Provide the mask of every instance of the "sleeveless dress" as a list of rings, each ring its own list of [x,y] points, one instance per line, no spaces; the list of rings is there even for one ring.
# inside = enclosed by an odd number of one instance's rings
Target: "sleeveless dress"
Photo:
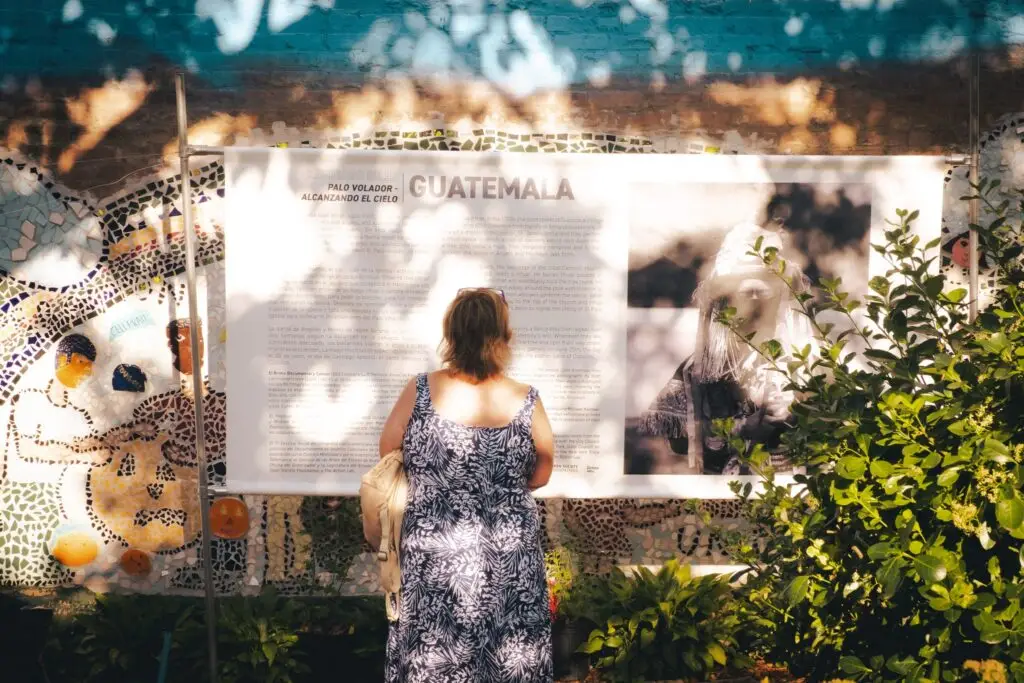
[[[391,624],[387,644],[386,683],[550,683],[553,679],[550,613],[538,510],[527,484],[537,458],[531,432],[537,391],[532,387],[514,419],[504,427],[470,427],[442,418],[433,409],[426,373],[416,377],[416,401],[403,442],[405,466],[410,485],[401,538],[401,592],[398,621]]]

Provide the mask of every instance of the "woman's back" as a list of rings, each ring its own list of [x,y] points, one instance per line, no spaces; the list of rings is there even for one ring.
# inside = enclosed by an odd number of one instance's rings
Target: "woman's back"
[[[550,423],[536,390],[506,377],[512,334],[504,291],[490,288],[462,289],[445,312],[440,350],[444,371],[418,375],[403,388],[382,429],[379,447],[382,456],[401,446],[409,486],[400,543],[401,589],[398,617],[388,632],[386,679],[388,683],[475,683],[479,682],[542,683],[552,682],[551,627],[539,513],[531,491],[548,483],[553,466],[554,446]]]
[[[425,483],[435,493],[470,490],[482,494],[489,488],[514,489],[523,496],[523,503],[532,510],[535,506],[527,484],[535,465],[536,453],[532,436],[533,411],[536,399],[536,390],[504,377],[475,384],[451,377],[447,372],[418,375],[416,401],[403,444],[405,466],[410,482],[410,498],[414,500],[419,495],[431,495],[428,491],[417,494],[418,484]],[[417,481],[424,476],[429,477],[426,482]],[[479,500],[485,506],[493,501]]]
[[[402,445],[410,490],[401,534],[402,601],[398,623],[389,636],[388,681],[551,681],[550,627],[539,518],[528,484],[537,460],[532,431],[536,390],[503,377],[477,383],[465,382],[445,373],[417,375],[415,402]]]

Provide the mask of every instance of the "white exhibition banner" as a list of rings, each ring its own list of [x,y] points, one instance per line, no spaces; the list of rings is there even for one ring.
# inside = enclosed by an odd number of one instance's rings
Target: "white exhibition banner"
[[[541,496],[732,498],[728,483],[751,475],[710,431],[712,419],[731,417],[744,438],[763,440],[780,472],[787,472],[785,453],[777,448],[791,397],[725,337],[713,317],[721,305],[736,306],[762,335],[800,346],[808,333],[787,289],[746,254],[761,235],[810,281],[841,276],[845,290],[862,297],[869,279],[889,268],[869,246],[884,241],[883,233],[899,208],[920,211],[914,227],[924,242],[940,236],[944,162],[939,157],[841,157],[496,153],[230,148],[226,151],[227,489],[236,493],[356,495],[361,475],[376,462],[380,427],[403,386],[415,374],[437,368],[443,310],[463,286],[504,289],[516,334],[511,375],[538,388],[556,435],[556,470]]]

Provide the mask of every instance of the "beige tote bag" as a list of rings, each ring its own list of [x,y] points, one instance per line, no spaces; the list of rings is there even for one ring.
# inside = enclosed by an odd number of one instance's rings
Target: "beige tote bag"
[[[379,563],[381,587],[385,594],[388,620],[395,622],[398,618],[401,577],[399,558],[402,522],[407,498],[408,484],[404,468],[402,449],[397,449],[382,457],[378,463],[361,477],[360,491],[361,513],[364,536],[371,547],[376,548]]]

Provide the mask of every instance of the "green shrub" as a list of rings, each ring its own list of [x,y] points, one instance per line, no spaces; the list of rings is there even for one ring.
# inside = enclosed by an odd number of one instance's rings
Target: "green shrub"
[[[234,597],[218,600],[217,646],[219,683],[294,683],[297,676],[309,671],[301,651],[298,647],[299,633],[309,621],[309,609],[299,601],[279,597],[275,591],[268,590],[256,597]],[[205,622],[195,622],[182,633],[183,650],[193,655],[186,661],[191,669],[191,681],[207,680],[207,632]]]
[[[562,616],[563,604],[570,596],[578,571],[576,559],[570,549],[562,544],[545,553],[545,567],[548,584],[549,598],[549,605],[553,617]]]
[[[301,515],[303,524],[312,541],[313,569],[308,578],[314,580],[317,593],[323,593],[335,588],[343,582],[352,564],[365,545],[360,514],[360,503],[358,497],[331,498],[308,496],[302,500]],[[333,576],[333,581],[327,585],[316,580],[315,573],[327,573]]]
[[[606,577],[595,577],[597,590],[592,591],[588,619],[602,626],[593,631],[581,650],[591,655],[592,665],[601,672],[604,679],[615,681],[640,681],[674,679],[706,680],[712,672],[729,664],[743,664],[747,661],[735,651],[734,634],[739,622],[727,577],[718,576],[691,578],[689,568],[671,559],[656,574],[643,566],[631,577],[617,567]]]
[[[389,628],[384,601],[381,596],[363,597],[350,597],[313,600],[310,608],[309,623],[303,635],[331,638],[336,652],[339,647],[348,655],[369,662],[383,661]]]
[[[557,546],[545,554],[545,560],[552,614],[554,618],[570,622],[582,622],[583,627],[588,628],[594,625],[593,616],[594,608],[600,601],[600,595],[606,585],[600,574],[583,571],[583,552],[578,549],[579,541],[575,538],[567,542]]]
[[[202,623],[196,616],[192,599],[187,598],[111,595],[95,595],[94,608],[77,615],[73,620],[59,621],[53,625],[45,657],[48,674],[55,680],[73,680],[82,683],[122,683],[126,681],[156,680],[165,631],[176,636],[193,625]],[[171,657],[178,657],[181,653],[175,652]]]
[[[842,291],[841,281],[821,281],[817,295],[796,294],[816,333],[818,349],[784,349],[775,341],[756,346],[764,361],[786,376],[799,399],[794,406],[794,428],[783,438],[793,460],[808,467],[795,486],[778,484],[760,447],[732,438],[732,444],[764,478],[762,494],[737,485],[751,522],[768,532],[764,545],[733,535],[732,551],[753,568],[745,590],[762,635],[761,644],[768,657],[813,680],[840,678],[868,681],[956,681],[969,679],[966,660],[1001,662],[1015,681],[1024,681],[1024,611],[1022,607],[1024,552],[1024,467],[1024,298],[1020,230],[1010,227],[1005,217],[1010,203],[997,201],[997,182],[977,187],[991,220],[978,234],[986,252],[999,268],[997,301],[974,321],[969,321],[965,289],[949,290],[931,255],[936,242],[922,247],[910,229],[918,214],[904,212],[875,249],[888,265],[887,275],[870,280],[871,293],[861,303]],[[785,267],[777,252],[755,249],[785,279]],[[735,326],[734,311],[725,311],[720,322]],[[859,366],[852,350],[859,345],[865,350]]]
[[[383,600],[379,597],[315,599],[284,598],[269,590],[260,596],[219,598],[217,628],[219,680],[224,683],[254,683],[315,680],[336,673],[338,658],[346,661],[346,671],[359,680],[380,679],[387,631]],[[165,631],[173,636],[167,683],[201,683],[209,679],[206,625],[202,598],[157,595],[113,595],[89,597],[90,608],[79,610],[76,615],[54,620],[46,647],[45,664],[50,680],[83,683],[155,681]]]

